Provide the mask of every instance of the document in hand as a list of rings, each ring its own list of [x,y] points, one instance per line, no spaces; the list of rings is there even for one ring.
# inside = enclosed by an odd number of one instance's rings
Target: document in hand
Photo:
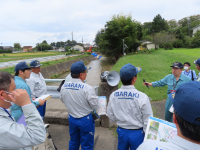
[[[98,115],[106,115],[107,101],[106,96],[98,96],[99,101],[100,105],[100,109],[99,107],[97,114],[98,112]]]
[[[34,101],[39,101],[39,99],[46,100],[52,97],[51,95],[45,94],[47,95],[43,95],[35,99]]]
[[[167,142],[172,139],[176,134],[177,136],[177,130],[175,124],[165,121],[164,120],[153,117],[150,116],[149,120],[148,121],[147,129],[146,129],[144,141],[148,139],[160,141]]]

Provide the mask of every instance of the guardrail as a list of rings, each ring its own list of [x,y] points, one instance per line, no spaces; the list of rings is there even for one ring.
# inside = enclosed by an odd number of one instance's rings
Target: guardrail
[[[59,86],[48,86],[47,84],[47,94],[53,95],[52,96],[52,98],[60,98],[60,92],[57,91],[57,90]],[[46,83],[47,82],[61,82],[66,79],[44,79]],[[99,94],[98,95],[99,91],[99,86],[93,86],[93,87],[95,90],[96,95],[98,96]]]

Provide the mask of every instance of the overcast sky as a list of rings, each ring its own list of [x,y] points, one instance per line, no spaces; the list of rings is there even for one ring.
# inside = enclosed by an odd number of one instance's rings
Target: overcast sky
[[[0,39],[0,46],[13,46],[14,42],[19,42],[23,46],[35,46],[39,42],[46,40],[49,44],[52,42],[71,40],[72,36],[71,32],[73,31],[74,39],[78,42],[82,42],[82,36],[83,38],[83,42],[93,44],[96,32],[105,26],[107,21],[111,20],[112,16],[116,14],[131,14],[133,19],[142,23],[145,22],[152,21],[155,16],[159,14],[167,20],[174,19],[178,20],[188,16],[200,14],[200,0],[0,0]]]

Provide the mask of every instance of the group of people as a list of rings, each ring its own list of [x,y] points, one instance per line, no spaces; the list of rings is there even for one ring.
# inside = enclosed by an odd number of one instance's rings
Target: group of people
[[[196,73],[189,69],[190,63],[187,62],[183,64],[179,62],[174,62],[172,66],[172,74],[168,75],[164,78],[158,81],[152,82],[144,82],[144,86],[162,87],[168,85],[166,105],[165,106],[165,120],[175,124],[177,128],[177,135],[171,141],[167,143],[149,140],[143,142],[146,129],[149,118],[153,113],[149,98],[146,94],[139,91],[134,86],[137,81],[138,74],[142,69],[129,63],[123,66],[120,70],[120,76],[122,84],[121,88],[115,91],[110,95],[107,110],[107,115],[112,122],[116,122],[118,126],[117,130],[118,136],[118,150],[173,150],[186,150],[184,149],[195,150],[200,149],[200,81],[200,76],[196,77]],[[45,93],[46,86],[43,78],[40,72],[40,63],[36,61],[27,66],[24,62],[15,67],[15,79],[8,73],[4,72],[0,72],[0,140],[0,149],[31,149],[31,146],[44,142],[46,136],[44,127],[41,116],[45,116],[39,108],[45,105],[45,100],[40,100],[36,103],[34,99]],[[71,65],[71,81],[64,83],[60,91],[61,100],[65,105],[68,111],[69,129],[70,138],[69,145],[69,150],[79,150],[80,146],[84,150],[93,150],[94,144],[95,125],[92,113],[94,111],[98,112],[100,105],[98,98],[93,88],[89,85],[83,82],[87,78],[87,73],[90,68],[86,67],[82,61],[78,61]],[[23,113],[27,123],[27,128],[16,122]],[[196,67],[200,72],[200,59],[194,61]],[[168,110],[172,107],[175,109],[173,113]],[[6,110],[11,107],[11,115]],[[12,144],[7,143],[7,141],[12,141]],[[30,68],[33,70],[30,76]],[[35,108],[39,106],[38,111]]]

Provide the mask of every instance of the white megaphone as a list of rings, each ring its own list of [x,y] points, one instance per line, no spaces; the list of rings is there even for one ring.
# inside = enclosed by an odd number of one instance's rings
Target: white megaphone
[[[101,76],[101,80],[102,82],[106,82],[111,86],[115,86],[119,83],[120,79],[120,76],[118,72],[117,71],[113,71],[109,72],[110,71],[104,71],[106,72],[102,72]]]

